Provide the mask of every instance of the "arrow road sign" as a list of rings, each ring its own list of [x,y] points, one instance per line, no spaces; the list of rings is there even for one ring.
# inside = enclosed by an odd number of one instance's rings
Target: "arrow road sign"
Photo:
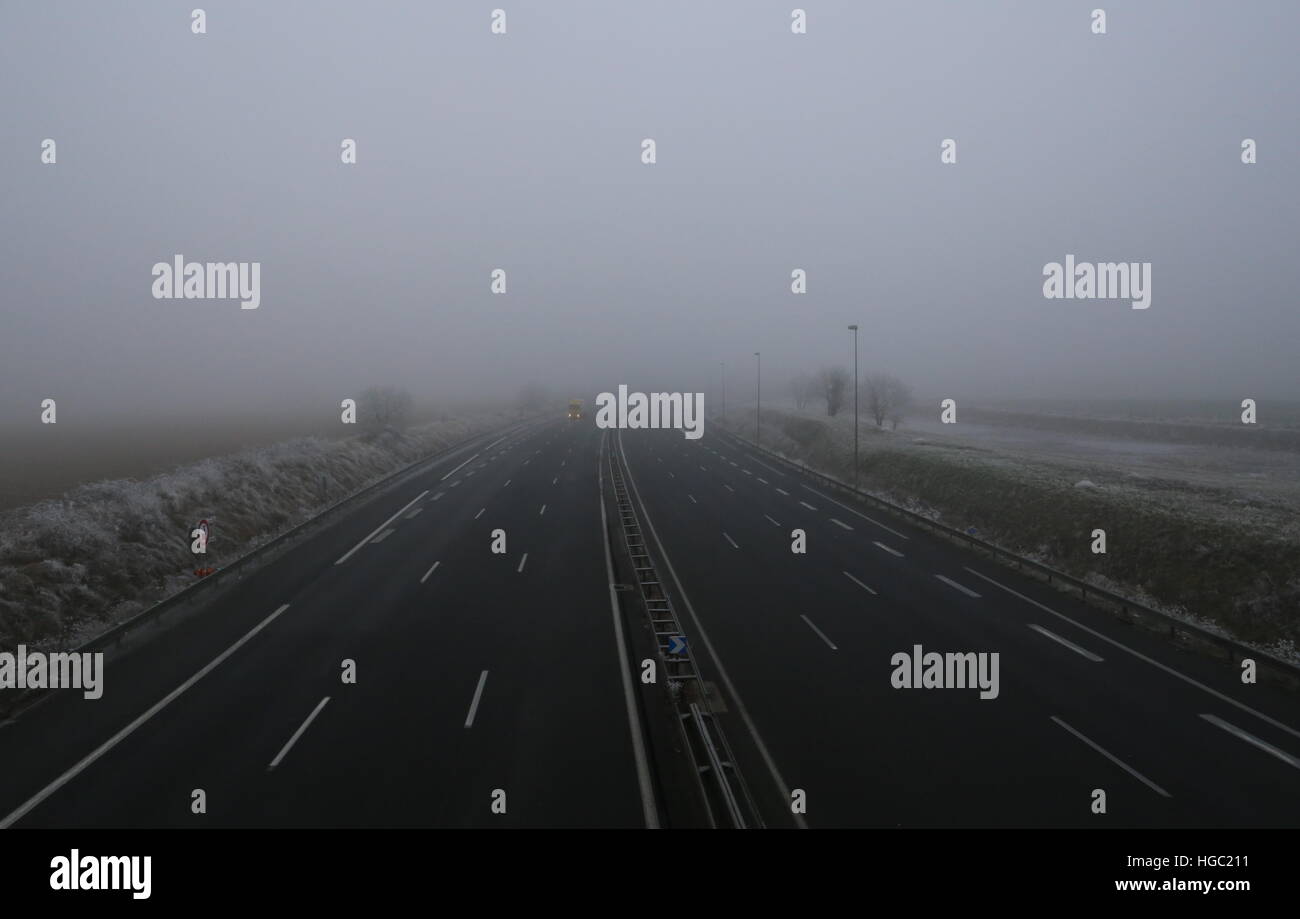
[[[681,654],[685,652],[687,647],[685,637],[681,635],[674,635],[669,637],[668,651],[672,654]]]

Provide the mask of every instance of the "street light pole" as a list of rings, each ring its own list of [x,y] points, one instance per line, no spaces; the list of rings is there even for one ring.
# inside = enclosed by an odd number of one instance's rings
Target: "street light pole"
[[[854,451],[853,483],[855,490],[858,484],[859,446],[858,366],[858,324],[852,324],[847,327],[853,332],[854,344]]]
[[[724,423],[726,418],[725,391],[725,361],[720,362],[721,366],[722,403],[722,416]]]
[[[757,359],[756,374],[756,434],[755,441],[757,445],[760,440],[761,396],[761,352],[754,352]]]

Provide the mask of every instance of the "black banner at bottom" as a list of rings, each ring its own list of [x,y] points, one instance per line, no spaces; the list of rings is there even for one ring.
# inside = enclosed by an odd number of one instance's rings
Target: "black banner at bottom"
[[[34,900],[130,906],[141,904],[255,907],[266,902],[330,906],[441,892],[498,902],[500,896],[586,898],[629,897],[629,905],[658,890],[674,899],[696,890],[742,898],[749,887],[766,898],[775,886],[825,903],[825,892],[839,888],[881,904],[922,894],[926,903],[1033,904],[1048,896],[1061,903],[1096,902],[1166,904],[1178,910],[1193,901],[1227,907],[1256,898],[1274,900],[1294,889],[1293,864],[1285,831],[859,830],[678,835],[621,831],[568,832],[559,843],[545,830],[504,833],[481,830],[10,830],[0,835],[0,884],[8,907]]]

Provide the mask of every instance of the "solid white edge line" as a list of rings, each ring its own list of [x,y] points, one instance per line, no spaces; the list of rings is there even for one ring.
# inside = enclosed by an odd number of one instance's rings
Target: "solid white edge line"
[[[267,768],[268,772],[275,769],[306,730],[331,698],[327,696],[322,699],[299,727],[272,761]]]
[[[838,650],[837,646],[814,624],[811,621],[806,615],[800,614],[801,617],[810,628],[833,650]]]
[[[1062,614],[968,567],[964,566],[967,571],[991,584],[1111,645],[1144,661],[1210,694],[1224,702],[1232,705],[1295,737],[1300,738],[1300,730],[1291,727],[1282,722],[1252,708],[1125,645]]]
[[[0,829],[7,829],[136,730],[192,686],[218,666],[288,608],[290,604],[283,604],[276,610],[199,671],[61,775],[0,821]]]
[[[950,579],[943,575],[935,574],[934,577],[949,586],[973,598],[981,598],[980,594]]]
[[[1056,723],[1121,768],[1159,794],[1167,798],[1172,797],[1168,792],[1116,757],[1053,714],[1050,719]]]
[[[1300,769],[1300,759],[1237,727],[1212,714],[1202,713],[1201,718],[1265,752],[1270,754],[1296,769]]]
[[[629,652],[627,647],[617,598],[616,581],[608,535],[608,520],[603,498],[603,464],[598,455],[598,481],[601,517],[601,541],[604,548],[610,604],[626,707],[644,819],[647,829],[660,829],[659,820],[637,708],[629,662]],[[602,453],[606,447],[606,435],[602,434]]]
[[[337,560],[334,564],[339,565],[345,562],[354,554],[409,508],[428,494],[427,489],[404,506]]]
[[[802,487],[816,495],[838,506],[847,511],[856,515],[878,527],[904,540],[909,540],[908,536],[849,506],[844,504],[829,496],[803,483]]]
[[[468,713],[464,726],[467,729],[471,727],[477,711],[488,674],[488,670],[482,670]]]
[[[659,556],[663,561],[669,575],[677,585],[683,605],[695,624],[695,630],[714,661],[719,676],[735,704],[737,712],[746,726],[784,801],[790,801],[790,786],[786,783],[761,737],[748,711],[715,650],[679,579],[655,530],[640,496],[620,438],[617,440],[626,470],[631,491],[642,510],[646,526],[659,548]],[[807,823],[802,814],[793,813],[792,818],[799,829],[808,829]]]
[[[1094,662],[1103,662],[1103,658],[1036,624],[1032,623],[1026,623],[1029,628],[1060,644],[1069,649]]]
[[[470,462],[477,458],[480,454],[477,453],[472,456],[441,477],[440,481],[444,481]]]

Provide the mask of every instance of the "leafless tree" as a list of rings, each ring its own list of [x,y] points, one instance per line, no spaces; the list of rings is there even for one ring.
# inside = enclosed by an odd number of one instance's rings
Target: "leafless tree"
[[[895,430],[902,419],[912,400],[911,390],[897,377],[883,373],[868,374],[862,383],[863,397],[868,411],[878,427],[882,427],[885,421],[889,420]]]
[[[358,420],[364,430],[375,431],[388,429],[401,430],[408,426],[411,418],[412,398],[409,392],[396,386],[389,385],[368,388],[362,392],[358,401]]]
[[[822,368],[818,376],[818,386],[826,402],[828,416],[835,416],[843,405],[844,398],[850,379],[848,371],[841,367]]]
[[[817,386],[809,375],[805,373],[800,373],[791,379],[790,385],[795,405],[798,410],[803,410],[817,393]]]

